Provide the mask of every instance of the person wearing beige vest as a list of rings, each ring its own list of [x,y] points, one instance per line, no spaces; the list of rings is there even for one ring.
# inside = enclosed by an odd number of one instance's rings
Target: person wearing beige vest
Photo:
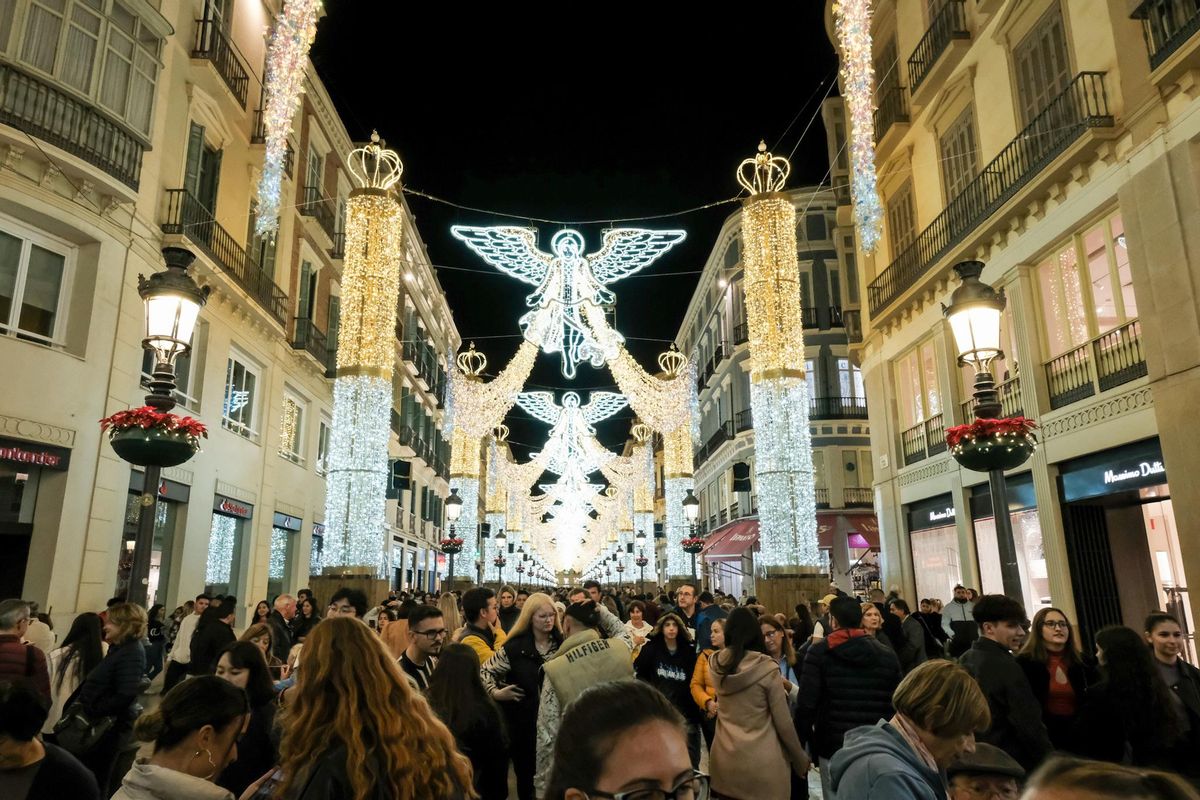
[[[633,670],[631,656],[634,646],[632,637],[623,623],[605,607],[590,600],[573,603],[566,609],[563,620],[564,640],[554,657],[543,665],[544,678],[538,710],[535,791],[539,798],[544,794],[563,711],[576,698],[586,689],[602,682],[633,678]]]

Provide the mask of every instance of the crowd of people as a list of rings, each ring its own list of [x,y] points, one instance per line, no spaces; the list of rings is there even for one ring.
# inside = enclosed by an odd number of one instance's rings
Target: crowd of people
[[[1041,607],[1030,621],[1019,601],[958,586],[948,603],[926,598],[914,604],[876,588],[857,598],[838,590],[785,611],[686,584],[645,594],[588,581],[581,587],[532,592],[481,587],[436,594],[392,592],[375,605],[357,588],[341,588],[324,604],[306,589],[257,602],[246,620],[236,597],[199,595],[171,613],[114,599],[99,613],[79,613],[61,638],[33,603],[0,600],[0,799],[117,798],[124,800],[397,800],[413,798],[688,800],[792,800],[819,791],[826,800],[977,800],[981,798],[1200,800],[1200,671],[1185,659],[1185,633],[1174,616],[1151,613],[1140,631],[1116,625],[1096,631],[1088,653],[1066,612]]]

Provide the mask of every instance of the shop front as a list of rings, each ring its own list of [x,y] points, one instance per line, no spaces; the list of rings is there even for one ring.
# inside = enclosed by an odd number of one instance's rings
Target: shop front
[[[163,603],[171,597],[177,575],[178,563],[175,549],[186,524],[187,504],[190,498],[190,487],[184,484],[160,478],[155,506],[155,519],[147,593],[147,604]],[[131,469],[123,531],[123,539],[118,566],[114,596],[128,592],[135,544],[143,508],[141,503],[145,482],[145,472]]]
[[[1050,587],[1041,526],[1036,506],[1032,475],[1026,472],[1007,477],[1007,501],[1022,590],[1022,604],[1030,617],[1040,608],[1051,605]],[[985,594],[1003,594],[1003,582],[995,520],[989,485],[985,483],[971,488],[970,506],[981,580],[980,590]]]
[[[247,598],[242,597],[244,553],[249,544],[248,539],[254,508],[252,504],[217,494],[214,499],[206,567],[205,591],[209,594],[236,595],[244,602]]]
[[[302,519],[278,512],[274,512],[268,566],[268,598],[272,599],[282,593],[296,589],[293,579],[293,564],[297,536],[302,527]]]
[[[1059,464],[1059,488],[1061,496],[1068,557],[1077,612],[1085,642],[1105,625],[1122,624],[1140,631],[1145,616],[1153,610],[1165,610],[1180,619],[1192,651],[1194,629],[1167,476],[1158,438],[1152,438]]]
[[[818,513],[817,520],[818,548],[827,554],[832,580],[844,590],[862,593],[879,585],[880,577],[880,548],[878,523],[874,513],[856,513],[831,511]]]
[[[322,574],[323,562],[323,547],[325,532],[325,524],[314,522],[312,528],[312,539],[310,553],[308,573],[311,576],[318,576]]]
[[[43,515],[52,515],[61,511],[53,501],[39,503],[39,493],[44,493],[45,484],[64,477],[69,467],[70,450],[37,443],[0,437],[0,554],[0,597],[21,597],[24,593],[27,569],[31,552],[42,551],[42,558],[48,558],[54,547],[34,547],[35,528]],[[50,534],[57,535],[58,520],[47,518],[40,527]]]
[[[962,573],[957,530],[955,522],[956,513],[952,497],[949,493],[913,503],[906,507],[906,516],[917,595],[916,599],[938,599],[948,603],[952,598],[954,586],[962,582]]]
[[[696,559],[703,565],[707,588],[720,590],[735,597],[740,597],[744,588],[748,592],[751,583],[748,579],[753,568],[753,552],[757,548],[759,537],[759,521],[755,519],[740,519],[718,528],[708,535],[703,549]]]

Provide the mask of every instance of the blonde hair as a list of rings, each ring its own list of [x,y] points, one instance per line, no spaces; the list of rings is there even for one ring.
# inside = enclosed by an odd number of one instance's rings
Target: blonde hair
[[[286,777],[276,796],[287,797],[303,785],[321,758],[339,744],[345,747],[348,782],[353,800],[366,800],[377,791],[395,798],[470,796],[472,783],[470,762],[458,752],[453,736],[404,676],[395,660],[373,632],[356,618],[328,617],[307,636],[300,657],[299,678],[280,717],[283,732],[278,763]]]
[[[389,622],[379,635],[382,641],[395,658],[399,658],[408,645],[408,619],[399,619]]]
[[[1197,800],[1200,795],[1179,776],[1159,771],[1126,766],[1107,762],[1091,761],[1067,757],[1056,757],[1049,760],[1030,777],[1027,788],[1031,790],[1081,790],[1097,800]]]
[[[119,644],[132,640],[136,641],[145,637],[148,624],[148,618],[146,610],[142,606],[132,603],[118,603],[107,610],[107,620],[115,626],[116,630],[110,639],[110,644]]]
[[[443,617],[447,631],[454,632],[463,627],[463,623],[461,615],[458,608],[457,597],[452,593],[446,593],[439,599],[438,608],[442,611]]]
[[[508,633],[508,638],[512,638],[531,629],[533,616],[539,609],[548,608],[555,613],[555,619],[554,630],[561,635],[561,627],[558,613],[552,598],[543,592],[535,592],[527,597],[517,620]]]
[[[931,660],[913,669],[901,682],[893,694],[893,705],[897,712],[907,717],[918,726],[940,737],[956,736],[985,730],[992,724],[988,703],[977,682],[966,669],[953,662],[942,660]]]

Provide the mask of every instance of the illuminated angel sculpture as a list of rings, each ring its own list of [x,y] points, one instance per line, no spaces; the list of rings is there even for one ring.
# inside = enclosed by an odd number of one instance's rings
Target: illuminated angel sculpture
[[[595,437],[595,424],[611,416],[626,406],[627,400],[624,395],[608,392],[592,392],[588,404],[580,406],[580,396],[574,392],[564,393],[561,406],[555,404],[552,392],[524,392],[517,396],[516,404],[536,419],[551,425],[545,450],[536,457],[545,457],[548,470],[562,476],[577,468],[585,475],[592,473],[615,454],[603,447]]]
[[[562,352],[562,375],[574,379],[578,363],[586,361],[597,367],[616,355],[615,347],[624,341],[619,335],[605,343],[609,353],[598,342],[585,318],[585,305],[600,307],[614,303],[615,297],[607,286],[649,265],[686,237],[683,230],[612,229],[605,232],[600,250],[584,256],[584,239],[579,232],[569,229],[558,231],[551,240],[551,254],[537,249],[537,235],[534,229],[507,226],[489,227],[453,226],[451,232],[492,266],[537,288],[526,300],[531,310],[521,317],[520,325],[526,339],[537,344],[547,353]],[[539,315],[545,309],[551,313]]]

